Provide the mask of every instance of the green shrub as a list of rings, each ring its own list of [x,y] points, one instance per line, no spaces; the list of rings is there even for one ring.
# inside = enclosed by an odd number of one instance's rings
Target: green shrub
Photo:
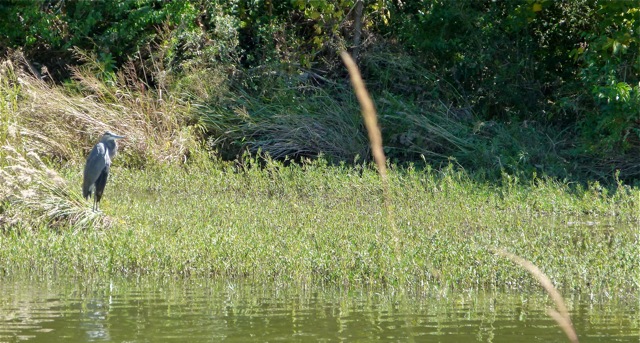
[[[584,147],[589,151],[608,156],[613,153],[627,152],[640,149],[640,40],[636,32],[639,22],[640,6],[632,2],[602,2],[594,7],[590,14],[594,21],[592,29],[581,32],[583,38],[579,46],[572,50],[571,54],[578,64],[579,89],[575,91],[574,100],[566,99],[563,103],[579,110],[577,124],[579,125]]]
[[[46,67],[56,77],[68,77],[67,64],[76,64],[71,48],[93,52],[104,67],[104,77],[114,72],[132,58],[143,58],[144,47],[150,44],[158,44],[170,48],[165,55],[171,64],[177,64],[203,54],[208,58],[226,59],[236,51],[233,42],[233,29],[229,30],[229,22],[224,10],[228,5],[226,1],[223,8],[216,0],[212,2],[201,0],[168,2],[155,0],[99,1],[92,2],[73,0],[65,1],[31,2],[19,1],[3,2],[0,6],[3,19],[0,24],[1,46],[13,49],[23,49],[26,59]],[[162,41],[159,34],[164,29],[172,32],[170,41]]]

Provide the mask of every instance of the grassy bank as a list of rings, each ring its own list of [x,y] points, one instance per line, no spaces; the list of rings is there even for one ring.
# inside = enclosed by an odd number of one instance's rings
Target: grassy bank
[[[525,271],[493,253],[490,249],[501,248],[527,258],[539,266],[559,287],[567,290],[632,294],[640,288],[638,220],[639,191],[622,185],[611,194],[596,184],[584,189],[545,179],[523,182],[505,175],[501,184],[476,183],[463,172],[451,168],[441,171],[391,168],[390,190],[400,246],[398,254],[383,203],[379,179],[375,170],[365,166],[330,166],[322,161],[285,167],[276,161],[259,168],[255,160],[247,159],[240,167],[207,161],[186,167],[164,166],[142,170],[115,168],[103,205],[109,228],[80,231],[42,227],[37,230],[9,230],[0,236],[0,258],[4,275],[27,272],[47,275],[76,274],[84,276],[149,274],[160,276],[184,275],[239,277],[280,282],[321,283],[351,286],[388,285],[412,288],[443,287],[456,289],[477,288],[522,288],[539,287]],[[80,165],[64,169],[62,176],[71,184],[80,184]]]
[[[122,71],[111,84],[92,78],[91,69],[77,69],[73,84],[60,87],[39,80],[7,60],[2,65],[0,177],[0,271],[5,275],[25,273],[44,275],[71,274],[81,277],[123,275],[243,277],[259,280],[361,286],[376,285],[415,288],[522,288],[539,287],[527,272],[493,252],[501,248],[534,262],[562,289],[608,294],[640,290],[638,239],[640,191],[620,181],[604,186],[596,182],[573,183],[522,171],[489,177],[482,173],[471,174],[455,163],[431,169],[434,156],[427,156],[420,167],[391,167],[387,208],[378,172],[358,155],[368,153],[363,128],[344,132],[346,123],[359,127],[355,100],[312,91],[307,98],[239,98],[217,108],[197,106],[169,92],[152,91],[135,82],[135,76]],[[328,139],[310,146],[334,146],[350,163],[330,163],[324,158],[311,161],[299,154],[302,164],[274,161],[265,155],[224,162],[202,143],[201,131],[236,115],[241,136],[247,136],[247,150],[270,151],[281,143],[308,144],[313,132],[329,132]],[[89,204],[79,195],[83,159],[99,133],[108,127],[127,137],[117,158],[104,200],[104,215],[91,212]],[[451,137],[445,110],[437,122],[424,120],[420,137],[430,137],[427,148],[445,141],[460,146],[467,157],[475,156],[483,145]],[[389,107],[381,106],[381,124],[402,107],[407,121],[422,119],[414,106],[384,98]],[[273,115],[286,109],[298,111],[310,130],[297,136],[286,136],[294,117]],[[264,142],[251,135],[251,130],[264,130]],[[443,163],[451,151],[434,149]],[[353,144],[339,144],[346,134]],[[210,121],[217,112],[222,121]]]

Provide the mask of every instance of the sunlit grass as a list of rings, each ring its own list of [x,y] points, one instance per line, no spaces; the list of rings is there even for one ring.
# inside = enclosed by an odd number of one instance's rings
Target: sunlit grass
[[[84,275],[187,275],[238,277],[269,281],[334,284],[344,286],[386,285],[418,289],[432,287],[459,289],[529,288],[538,287],[525,271],[494,255],[489,247],[503,247],[539,266],[559,288],[601,294],[630,294],[639,288],[637,268],[640,262],[637,228],[637,190],[625,190],[629,193],[619,198],[604,196],[593,189],[575,191],[554,181],[542,180],[526,184],[513,180],[503,185],[479,184],[453,168],[441,172],[414,169],[389,171],[391,200],[396,211],[396,224],[401,233],[401,256],[396,256],[393,240],[379,232],[388,232],[388,221],[383,209],[384,200],[376,170],[369,167],[330,166],[321,161],[285,167],[274,161],[260,168],[254,160],[246,159],[243,168],[206,161],[186,167],[154,167],[141,171],[115,167],[104,197],[103,210],[114,225],[111,229],[78,232],[43,229],[35,231],[15,231],[0,236],[0,257],[5,274],[34,271],[46,274],[77,273]],[[76,167],[65,171],[68,182],[80,184],[80,169]]]
[[[147,85],[138,80],[133,68],[126,68],[115,74],[110,82],[96,78],[92,65],[96,61],[78,51],[79,58],[88,62],[81,67],[72,68],[74,83],[65,87],[44,80],[28,71],[24,57],[18,52],[14,52],[0,62],[0,230],[37,229],[43,225],[74,230],[90,227],[96,229],[108,227],[110,222],[81,206],[83,200],[76,188],[58,176],[57,169],[63,164],[84,161],[87,153],[104,131],[111,130],[127,136],[117,159],[132,167],[140,167],[148,163],[181,163],[201,145],[195,141],[195,128],[185,125],[189,112],[189,104],[161,90],[149,90]]]

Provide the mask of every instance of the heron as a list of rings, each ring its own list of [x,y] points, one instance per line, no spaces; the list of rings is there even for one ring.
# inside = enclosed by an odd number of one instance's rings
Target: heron
[[[106,185],[111,163],[117,152],[117,145],[116,141],[126,137],[117,135],[107,130],[103,135],[98,143],[92,149],[88,157],[85,165],[82,189],[83,197],[87,200],[95,189],[93,211],[99,211],[98,206],[103,194]]]

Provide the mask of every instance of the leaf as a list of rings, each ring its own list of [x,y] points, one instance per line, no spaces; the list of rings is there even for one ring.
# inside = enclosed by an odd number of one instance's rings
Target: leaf
[[[629,45],[624,43],[617,40],[616,39],[613,43],[613,53],[614,55],[618,53],[619,51],[621,54],[625,54],[627,52]]]
[[[616,100],[626,102],[630,100],[630,92],[632,89],[630,85],[625,82],[618,82],[615,87],[617,93],[616,96]]]
[[[321,17],[321,13],[317,11],[314,11],[310,13],[309,16],[311,19],[316,20],[320,18]]]
[[[299,10],[303,10],[304,9],[306,4],[304,0],[299,0],[295,2],[295,4]]]

